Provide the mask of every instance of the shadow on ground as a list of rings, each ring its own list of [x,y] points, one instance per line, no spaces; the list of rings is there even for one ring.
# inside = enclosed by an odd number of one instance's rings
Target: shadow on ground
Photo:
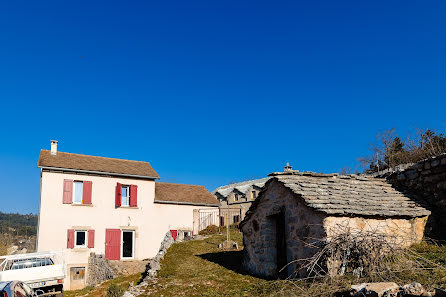
[[[242,250],[238,251],[225,251],[213,253],[209,253],[198,255],[197,256],[203,259],[217,264],[225,268],[233,271],[240,274],[244,274],[241,268],[241,266],[243,255],[243,251]]]

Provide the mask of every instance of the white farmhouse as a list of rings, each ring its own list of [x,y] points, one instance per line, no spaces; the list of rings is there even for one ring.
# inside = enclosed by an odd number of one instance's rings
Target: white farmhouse
[[[37,247],[37,251],[63,250],[67,269],[64,289],[73,289],[85,286],[85,280],[88,274],[88,260],[90,253],[103,254],[110,260],[139,260],[155,257],[165,233],[171,230],[193,230],[193,210],[200,207],[218,207],[218,200],[202,186],[171,184],[155,182],[160,177],[149,163],[68,153],[57,151],[57,141],[51,141],[51,151],[41,150],[38,166],[41,170],[41,183]]]

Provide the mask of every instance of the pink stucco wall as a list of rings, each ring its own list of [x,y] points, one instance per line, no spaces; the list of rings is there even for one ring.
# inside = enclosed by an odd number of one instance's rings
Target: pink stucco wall
[[[67,267],[67,275],[71,266],[87,265],[90,252],[105,254],[105,230],[109,228],[135,230],[135,259],[144,259],[154,257],[166,232],[172,229],[182,229],[193,230],[193,210],[200,206],[158,204],[154,204],[155,182],[148,180],[57,173],[53,172],[42,172],[41,181],[41,194],[38,237],[38,251],[63,250]],[[92,206],[66,204],[62,203],[64,179],[92,181]],[[115,208],[115,191],[118,183],[138,185],[138,208]],[[67,249],[67,229],[95,230],[95,248]],[[65,287],[69,287],[69,281],[67,276]]]

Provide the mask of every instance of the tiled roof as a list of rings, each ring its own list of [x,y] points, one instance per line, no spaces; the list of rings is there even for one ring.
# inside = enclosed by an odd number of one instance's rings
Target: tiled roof
[[[234,191],[235,189],[244,194],[246,194],[251,187],[252,185],[256,186],[260,188],[262,188],[269,179],[269,177],[265,178],[246,181],[238,183],[235,183],[223,186],[220,187],[215,189],[212,193],[215,194],[217,193],[224,197],[227,197],[230,193]]]
[[[358,216],[399,217],[420,217],[429,215],[430,211],[421,206],[406,194],[399,191],[394,188],[383,179],[366,176],[327,174],[322,174],[303,172],[295,172],[290,174],[280,173],[273,174],[270,181],[266,185],[259,197],[251,206],[244,221],[246,221],[255,210],[268,186],[272,182],[277,181],[290,190],[298,197],[303,199],[307,206],[321,212],[331,215]]]
[[[82,171],[111,174],[146,177],[151,178],[160,178],[157,173],[148,162],[136,161],[85,155],[61,152],[58,152],[53,156],[49,150],[41,150],[40,156],[38,162],[38,167],[47,167],[57,169],[65,169],[77,171]]]
[[[157,182],[155,184],[155,202],[163,203],[180,204],[200,205],[207,206],[218,206],[219,204],[218,200],[203,186],[199,185],[194,185],[180,184]]]

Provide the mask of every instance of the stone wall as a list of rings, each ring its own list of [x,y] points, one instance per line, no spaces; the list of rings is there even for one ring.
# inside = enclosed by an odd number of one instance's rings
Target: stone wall
[[[418,200],[427,208],[432,212],[426,228],[426,235],[437,239],[446,240],[446,153],[439,156],[421,161],[411,165],[392,169],[385,172],[381,172],[376,176],[386,177],[388,181],[400,190],[413,194],[414,198]]]
[[[109,260],[102,255],[94,254],[96,253],[91,253],[88,261],[89,263],[88,267],[87,280],[87,286],[94,286],[107,280],[116,277],[115,272],[110,264]]]
[[[339,230],[344,228],[347,230],[351,230],[351,232],[374,233],[384,234],[389,236],[389,240],[399,246],[408,247],[414,243],[419,242],[423,239],[427,217],[423,217],[407,219],[393,218],[374,218],[352,217],[329,217],[325,218],[323,224],[326,231],[328,240],[334,235],[338,234]]]

